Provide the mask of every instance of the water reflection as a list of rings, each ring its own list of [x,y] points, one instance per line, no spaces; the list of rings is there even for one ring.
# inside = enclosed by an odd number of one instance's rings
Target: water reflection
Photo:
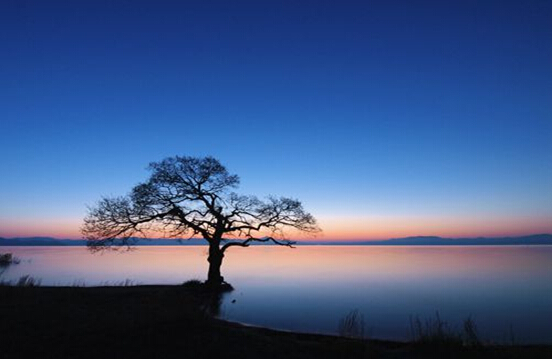
[[[509,341],[511,326],[518,342],[552,342],[552,307],[549,302],[552,291],[552,247],[411,247],[309,246],[294,248],[260,247],[230,249],[223,265],[223,275],[237,289],[222,299],[221,315],[228,319],[258,325],[309,332],[335,333],[340,318],[355,308],[365,316],[366,331],[379,338],[409,339],[409,317],[418,315],[422,319],[434,316],[436,309],[452,327],[459,327],[464,319],[471,315],[477,323],[483,338],[495,341]],[[207,269],[205,247],[181,247],[143,247],[130,253],[108,253],[93,256],[83,248],[37,247],[13,247],[8,250],[23,259],[22,263],[9,268],[2,276],[8,280],[29,274],[42,280],[43,285],[65,285],[75,283],[90,285],[116,284],[128,279],[135,283],[178,284],[193,278],[205,279]]]

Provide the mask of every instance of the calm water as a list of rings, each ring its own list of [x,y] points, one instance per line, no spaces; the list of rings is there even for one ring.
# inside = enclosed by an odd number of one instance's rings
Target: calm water
[[[475,320],[483,339],[509,343],[512,332],[517,343],[552,343],[552,246],[517,247],[497,246],[493,247],[311,246],[293,249],[278,247],[259,246],[228,251],[223,264],[223,275],[237,289],[225,297],[222,307],[222,316],[227,319],[255,325],[305,332],[336,333],[339,319],[355,308],[364,315],[366,333],[373,337],[393,339],[410,339],[409,316],[418,316],[422,319],[434,316],[436,311],[452,328],[460,328],[462,320],[470,316]],[[138,284],[177,284],[192,278],[205,279],[207,267],[205,247],[164,247],[141,247],[133,252],[92,254],[82,247],[1,247],[0,251],[13,253],[23,260],[20,264],[12,266],[3,273],[2,280],[13,280],[27,274],[42,280],[42,285],[81,285],[118,284],[128,279]]]

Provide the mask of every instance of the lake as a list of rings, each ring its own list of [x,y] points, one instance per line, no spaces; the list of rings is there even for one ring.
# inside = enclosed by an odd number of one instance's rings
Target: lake
[[[256,246],[248,248],[233,248],[227,252],[222,269],[225,279],[236,288],[224,297],[221,309],[221,318],[248,324],[301,332],[336,333],[340,319],[355,309],[364,316],[366,334],[372,338],[410,340],[410,318],[435,318],[436,313],[454,329],[461,329],[463,320],[470,316],[475,321],[481,337],[487,341],[507,343],[552,343],[552,246],[300,246],[294,249],[272,246]],[[0,252],[10,252],[21,259],[21,263],[7,268],[0,278],[5,281],[14,281],[25,274],[41,280],[41,285],[117,285],[127,281],[136,284],[179,284],[190,279],[205,279],[207,269],[207,248],[202,246],[142,246],[131,252],[92,254],[83,247],[0,247]]]

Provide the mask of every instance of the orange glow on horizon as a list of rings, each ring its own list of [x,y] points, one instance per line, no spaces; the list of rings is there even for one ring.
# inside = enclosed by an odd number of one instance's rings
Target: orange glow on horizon
[[[532,217],[528,218],[508,217],[475,217],[471,218],[457,217],[364,217],[353,218],[348,217],[338,218],[332,217],[319,220],[324,232],[321,239],[333,240],[381,240],[413,236],[436,236],[457,238],[464,237],[494,237],[526,235],[540,233],[552,233],[552,227],[550,218],[544,218]]]
[[[308,234],[288,233],[288,238],[306,241],[332,241],[381,240],[412,236],[436,236],[457,238],[462,237],[493,237],[527,235],[541,233],[552,233],[552,227],[550,218],[542,217],[460,217],[388,217],[380,216],[362,217],[319,217],[319,224],[323,232],[314,236]],[[0,237],[47,237],[77,239],[83,238],[80,232],[82,219],[38,219],[28,220],[18,219],[0,222]],[[151,236],[157,238],[164,238],[163,233]]]

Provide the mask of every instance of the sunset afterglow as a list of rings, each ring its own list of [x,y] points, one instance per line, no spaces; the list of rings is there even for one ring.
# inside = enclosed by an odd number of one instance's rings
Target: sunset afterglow
[[[552,232],[549,218],[545,217],[497,218],[488,217],[484,218],[410,217],[370,217],[365,218],[357,217],[319,217],[319,224],[324,229],[322,233],[314,235],[297,234],[293,232],[289,233],[288,237],[304,241],[334,241],[379,240],[421,235],[428,236],[439,236],[457,238],[480,237],[478,236],[492,237],[519,236],[538,233],[547,233]],[[77,218],[65,220],[61,219],[37,220],[29,226],[21,220],[13,220],[2,225],[2,237],[21,237],[48,236],[56,238],[62,238],[77,239],[82,237],[80,232],[81,220]],[[163,233],[152,233],[151,237],[164,237]]]
[[[0,122],[2,165],[0,180],[0,237],[49,236],[59,238],[81,238],[80,228],[87,209],[101,197],[126,195],[133,186],[148,178],[147,164],[171,156],[213,156],[242,180],[237,192],[265,197],[269,195],[296,197],[318,220],[323,232],[314,240],[366,240],[421,235],[464,237],[521,235],[552,232],[552,112],[550,108],[551,51],[550,20],[546,10],[514,2],[502,5],[498,13],[492,4],[437,3],[425,8],[414,3],[352,2],[311,5],[257,2],[245,5],[172,4],[167,6],[111,4],[109,14],[98,22],[101,5],[94,2],[71,7],[49,2],[35,2],[31,7],[8,5],[1,22],[5,34],[0,70],[2,76]]]

